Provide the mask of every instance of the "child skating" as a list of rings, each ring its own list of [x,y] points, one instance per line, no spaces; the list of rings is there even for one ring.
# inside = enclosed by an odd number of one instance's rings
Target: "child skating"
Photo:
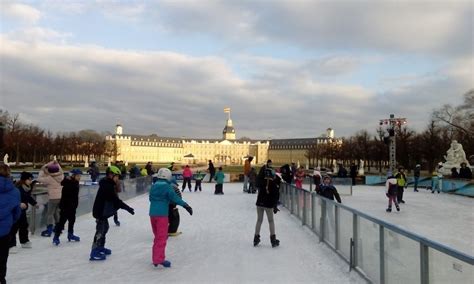
[[[130,207],[121,200],[119,198],[115,190],[121,174],[120,169],[114,166],[110,166],[106,171],[106,177],[100,180],[99,187],[93,207],[93,216],[96,220],[96,230],[90,255],[90,261],[106,260],[106,255],[110,255],[112,251],[105,247],[106,235],[108,231],[109,227],[108,219],[116,213],[118,209],[123,209],[134,215],[134,209]]]
[[[223,189],[223,185],[225,177],[224,173],[223,172],[222,167],[217,168],[219,169],[214,178],[216,181],[215,189],[215,193],[214,194],[218,195],[222,195],[224,194]]]
[[[151,187],[149,195],[150,207],[149,211],[151,226],[153,231],[154,237],[152,252],[152,262],[155,267],[162,265],[165,267],[171,267],[171,262],[165,259],[165,252],[168,235],[168,221],[169,223],[168,215],[170,202],[173,202],[183,207],[192,215],[193,211],[191,207],[178,196],[170,183],[172,178],[172,174],[170,170],[166,168],[162,168],[158,171],[157,176],[158,180]]]
[[[385,185],[386,189],[386,195],[389,199],[388,203],[388,207],[385,212],[391,212],[392,210],[392,202],[394,203],[397,210],[397,211],[401,211],[398,203],[397,200],[398,182],[396,178],[392,176],[391,176],[389,177],[388,177]]]
[[[66,177],[61,183],[62,187],[63,186],[61,198],[59,205],[60,211],[60,216],[59,221],[56,225],[54,231],[53,244],[57,246],[61,243],[59,238],[64,228],[66,221],[68,222],[68,233],[67,237],[68,241],[80,241],[80,238],[74,234],[74,226],[76,218],[76,210],[78,206],[79,202],[79,182],[81,178],[82,171],[78,169],[74,169],[70,171],[70,176]]]

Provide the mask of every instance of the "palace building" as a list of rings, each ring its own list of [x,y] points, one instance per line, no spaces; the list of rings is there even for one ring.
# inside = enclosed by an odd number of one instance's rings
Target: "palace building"
[[[110,147],[115,148],[116,157],[111,157],[116,159],[134,163],[145,163],[149,161],[156,163],[163,163],[174,162],[186,164],[206,163],[211,160],[218,164],[243,164],[248,155],[254,157],[253,163],[264,164],[269,158],[276,164],[296,162],[307,165],[306,153],[309,148],[318,143],[324,143],[335,141],[333,129],[328,128],[326,135],[314,138],[303,138],[281,139],[262,140],[236,139],[236,132],[228,110],[229,116],[222,133],[222,139],[183,138],[175,137],[164,137],[156,135],[136,135],[124,134],[122,125],[118,124],[113,135],[106,136],[106,140]]]

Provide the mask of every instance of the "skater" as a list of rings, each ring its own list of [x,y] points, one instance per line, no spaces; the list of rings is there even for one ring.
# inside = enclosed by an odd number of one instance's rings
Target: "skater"
[[[140,171],[139,167],[135,164],[132,164],[132,166],[129,171],[129,177],[130,179],[134,179],[138,177],[140,177]]]
[[[294,177],[291,169],[289,165],[287,164],[286,164],[281,167],[280,168],[280,172],[282,176],[282,178],[287,184],[291,184],[293,180]]]
[[[327,175],[323,177],[323,183],[320,187],[320,191],[317,193],[320,195],[331,200],[332,200],[336,199],[338,203],[342,203],[340,196],[335,186],[331,184],[331,177]]]
[[[91,177],[91,181],[95,183],[96,182],[98,177],[99,177],[100,173],[99,169],[95,161],[92,161],[90,166],[87,172],[90,176]]]
[[[415,166],[414,173],[414,192],[418,192],[418,185],[420,177],[421,166],[422,165],[418,164]]]
[[[194,192],[197,192],[198,188],[201,193],[202,190],[202,185],[201,187],[202,181],[204,178],[204,174],[201,173],[201,171],[198,171],[195,177],[195,187]]]
[[[224,194],[223,189],[223,185],[225,177],[224,173],[223,172],[222,167],[220,167],[219,166],[218,171],[214,178],[216,181],[215,189],[215,193],[213,194],[219,194],[223,195]]]
[[[274,216],[279,210],[277,206],[279,199],[279,188],[281,180],[275,173],[274,168],[273,170],[271,160],[268,160],[266,165],[262,167],[258,175],[258,192],[256,204],[257,208],[257,219],[254,236],[253,245],[256,246],[260,243],[260,233],[264,212],[266,215],[268,220],[270,233],[270,241],[273,248],[279,246],[280,242],[276,237],[275,228]]]
[[[315,187],[315,191],[318,192],[319,192],[321,183],[322,181],[322,176],[320,170],[320,166],[316,167],[313,173],[313,182]]]
[[[10,249],[11,254],[16,248],[16,235],[18,231],[20,243],[22,248],[30,248],[32,247],[31,243],[29,239],[29,233],[28,228],[29,226],[26,213],[29,204],[33,206],[37,206],[37,202],[31,197],[31,193],[33,186],[33,175],[28,172],[22,172],[19,180],[16,185],[20,193],[21,199],[21,214],[20,219],[16,222],[12,228],[11,236]]]
[[[58,222],[55,227],[53,240],[53,244],[57,246],[61,243],[59,238],[64,228],[66,221],[68,222],[68,233],[67,237],[68,241],[74,241],[79,242],[80,238],[74,234],[74,226],[76,218],[76,210],[78,206],[79,202],[79,188],[80,190],[79,182],[81,178],[82,172],[80,169],[74,169],[70,171],[70,176],[66,177],[61,183],[62,187],[62,194],[59,206],[60,210],[60,217]]]
[[[296,187],[301,189],[302,187],[303,182],[305,177],[305,173],[304,168],[303,166],[300,166],[297,171],[295,177],[295,185]]]
[[[257,192],[256,183],[257,175],[255,167],[251,167],[251,169],[249,173],[249,186],[248,193],[254,194]]]
[[[387,179],[385,186],[386,188],[386,195],[389,199],[388,203],[388,207],[385,212],[391,212],[392,210],[392,202],[394,203],[397,211],[401,211],[399,205],[397,201],[398,181],[397,180],[394,176],[389,176]]]
[[[438,165],[437,169],[434,173],[433,171],[432,188],[432,192],[430,193],[434,194],[435,190],[436,190],[438,194],[442,191],[443,175],[443,164],[440,162]]]
[[[459,178],[459,174],[456,167],[452,167],[454,168],[451,168],[451,177],[449,177],[453,179],[457,179]]]
[[[211,183],[214,177],[215,173],[215,169],[214,165],[210,159],[209,162],[207,171],[208,171],[210,175],[209,183]]]
[[[192,191],[191,181],[193,176],[193,175],[192,171],[189,166],[190,165],[186,165],[184,169],[183,170],[183,174],[182,172],[183,178],[183,179],[182,189],[183,193],[186,187],[186,183],[188,186],[188,188],[191,193]]]
[[[470,168],[469,168],[465,162],[463,162],[462,164],[461,162],[461,167],[459,173],[459,178],[464,179],[472,179],[472,172]]]
[[[357,169],[357,165],[356,167],[355,163],[352,163],[350,167],[350,176],[352,180],[352,185],[356,185]]]
[[[395,177],[397,180],[398,187],[397,192],[397,201],[400,205],[400,203],[405,203],[405,201],[403,199],[403,195],[405,186],[407,185],[407,181],[406,176],[404,172],[404,168],[399,166],[398,171],[395,175]]]
[[[64,178],[64,174],[62,169],[57,161],[52,161],[43,166],[39,172],[38,181],[46,186],[48,190],[48,196],[49,200],[47,204],[47,228],[45,231],[41,232],[41,236],[46,237],[50,237],[53,232],[53,224],[59,223],[59,204],[61,197],[62,187],[61,182]]]
[[[297,168],[296,164],[292,162],[291,165],[291,174],[292,178],[291,183],[295,182],[294,181],[295,175],[296,177]]]
[[[121,173],[120,169],[114,166],[109,166],[106,171],[106,177],[100,180],[99,186],[93,207],[93,216],[96,220],[96,230],[90,255],[90,260],[93,261],[106,259],[106,255],[110,255],[112,250],[105,248],[106,235],[109,228],[108,218],[114,215],[118,209],[124,209],[133,215],[135,214],[134,209],[123,202],[118,196],[116,192],[116,186],[119,180]]]
[[[168,231],[168,236],[175,236],[179,235],[178,229],[180,221],[180,217],[179,212],[177,207],[177,203],[171,202],[169,204],[168,218],[169,222]],[[176,178],[172,177],[172,179],[170,183],[172,185],[173,189],[178,197],[182,199],[182,195],[177,181]],[[158,182],[158,177],[157,180]]]
[[[170,183],[172,176],[171,171],[166,168],[161,168],[157,174],[158,181],[152,185],[149,195],[150,205],[149,213],[151,225],[154,236],[154,240],[152,252],[152,262],[155,267],[162,265],[165,267],[171,267],[171,262],[165,259],[165,252],[168,235],[168,221],[169,203],[173,202],[183,207],[192,215],[193,211],[191,207],[179,197],[173,189]]]
[[[1,164],[0,167],[0,283],[2,284],[6,283],[7,262],[9,254],[10,239],[11,235],[10,234],[13,224],[18,221],[22,213],[20,205],[21,203],[20,192],[15,187],[10,177],[10,168],[6,164]]]
[[[346,178],[347,176],[347,171],[344,167],[342,163],[341,163],[337,165],[339,166],[339,169],[338,170],[337,177],[342,178]]]
[[[248,187],[249,175],[251,168],[251,163],[254,157],[250,156],[245,160],[243,172],[244,178],[243,190],[244,192],[248,192],[249,191]]]
[[[153,165],[151,161],[150,161],[146,164],[145,168],[147,172],[148,177],[149,176],[152,176],[154,174]]]

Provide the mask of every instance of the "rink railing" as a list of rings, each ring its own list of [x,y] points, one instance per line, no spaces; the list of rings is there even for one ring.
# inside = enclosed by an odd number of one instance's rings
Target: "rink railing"
[[[33,235],[37,229],[42,229],[46,224],[46,214],[48,198],[47,192],[43,191],[37,192],[33,191],[33,196],[37,201],[39,205],[39,210],[32,206],[30,206],[31,210],[29,212],[29,222],[30,224],[29,229]],[[122,189],[119,195],[122,200],[127,200],[145,193],[147,193],[151,185],[152,179],[151,175],[150,176],[142,177],[122,180],[123,184]],[[98,188],[98,183],[93,184],[89,181],[86,181],[85,184],[81,184],[79,192],[79,204],[75,215],[78,216],[92,212],[93,203],[94,203]]]
[[[349,270],[354,269],[370,282],[375,283],[472,283],[474,276],[474,257],[418,235],[347,206],[322,197],[315,192],[282,183],[280,190],[280,200],[286,208],[319,237],[319,241],[325,243],[349,264]],[[386,209],[381,204],[381,210]]]

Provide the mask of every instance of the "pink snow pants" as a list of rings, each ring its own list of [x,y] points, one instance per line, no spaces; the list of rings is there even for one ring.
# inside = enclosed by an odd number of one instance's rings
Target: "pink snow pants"
[[[165,259],[165,251],[167,242],[168,234],[168,224],[169,224],[167,216],[163,217],[164,216],[156,217],[150,216],[151,225],[154,235],[154,241],[152,251],[152,258],[153,264],[161,264]]]

